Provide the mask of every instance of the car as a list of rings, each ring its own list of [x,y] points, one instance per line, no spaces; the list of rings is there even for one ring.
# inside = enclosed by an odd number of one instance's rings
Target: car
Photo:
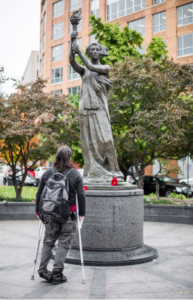
[[[134,181],[133,177],[130,175],[128,175],[126,179],[126,182],[133,184],[135,184],[138,179],[138,177],[136,176]]]
[[[24,185],[27,186],[38,186],[38,182],[36,178],[34,178],[34,176],[29,173],[28,173],[25,180]],[[3,180],[3,184],[8,186],[13,185],[12,174],[12,172],[9,172],[8,174],[4,176]],[[22,173],[20,169],[18,172],[17,170],[16,177],[16,181],[19,186],[22,179]]]
[[[38,185],[40,181],[43,174],[47,169],[46,167],[41,166],[35,169],[35,178],[37,179]]]
[[[161,196],[170,197],[168,196],[172,193],[188,195],[192,195],[192,191],[191,186],[186,184],[177,182],[175,179],[169,176],[159,175],[157,178],[159,186],[160,197]],[[143,175],[144,189],[144,194],[146,195],[157,192],[156,191],[155,176],[145,175],[144,177]]]
[[[187,184],[187,183],[192,186],[193,186],[193,177],[188,178],[190,179],[184,178],[179,180],[180,183],[184,183]]]

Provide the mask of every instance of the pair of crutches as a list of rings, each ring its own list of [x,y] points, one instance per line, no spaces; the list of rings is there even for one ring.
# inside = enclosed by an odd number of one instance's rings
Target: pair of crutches
[[[79,210],[78,201],[77,192],[76,195],[76,205],[77,219],[78,231],[79,239],[80,255],[82,271],[82,284],[86,284],[84,272],[84,266],[83,255],[82,246],[81,231],[81,226],[79,218]],[[40,219],[39,224],[38,240],[35,255],[33,270],[32,277],[31,275],[31,280],[34,280],[35,267],[36,267],[37,260],[39,249],[41,238],[44,228],[42,221]]]

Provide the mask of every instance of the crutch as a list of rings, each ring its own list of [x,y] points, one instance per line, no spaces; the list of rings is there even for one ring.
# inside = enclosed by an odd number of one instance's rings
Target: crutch
[[[80,229],[81,229],[79,217],[79,210],[78,201],[77,192],[76,195],[76,207],[77,217],[78,229],[79,239],[80,255],[81,260],[82,272],[82,284],[86,284],[84,272],[84,268],[83,255],[82,246],[81,233]]]
[[[33,273],[31,277],[31,280],[34,280],[34,276],[36,264],[38,255],[39,248],[42,234],[44,229],[44,225],[40,219],[39,223],[39,227],[38,242],[37,244],[35,256],[34,263]]]

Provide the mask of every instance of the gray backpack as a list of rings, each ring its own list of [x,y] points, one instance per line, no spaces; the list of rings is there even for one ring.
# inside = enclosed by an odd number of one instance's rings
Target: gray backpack
[[[69,207],[74,203],[70,203],[69,194],[69,182],[67,177],[69,174],[73,169],[71,169],[66,173],[67,172],[61,173],[57,172],[57,170],[53,168],[52,167],[53,174],[54,175],[50,176],[46,183],[41,196],[40,203],[40,219],[41,219],[43,223],[59,223],[59,224],[64,222],[69,218],[70,214],[70,210]]]

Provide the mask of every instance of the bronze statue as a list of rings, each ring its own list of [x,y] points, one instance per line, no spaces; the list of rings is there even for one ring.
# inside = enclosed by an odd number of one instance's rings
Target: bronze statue
[[[71,41],[72,39],[69,55],[69,60],[71,65],[76,72],[80,74],[82,78],[81,95],[79,106],[80,134],[81,145],[84,161],[84,172],[83,177],[84,183],[106,183],[111,181],[113,177],[117,177],[118,181],[123,181],[123,175],[119,168],[114,147],[109,114],[106,96],[110,88],[111,84],[109,77],[110,67],[107,65],[100,65],[100,58],[108,55],[108,48],[105,47],[97,43],[93,43],[86,47],[86,52],[90,59],[89,61],[76,43],[76,39],[78,34],[76,30],[71,35]],[[75,54],[78,54],[84,64],[84,67],[78,64],[75,59]],[[75,14],[80,20],[80,16],[76,10]]]

